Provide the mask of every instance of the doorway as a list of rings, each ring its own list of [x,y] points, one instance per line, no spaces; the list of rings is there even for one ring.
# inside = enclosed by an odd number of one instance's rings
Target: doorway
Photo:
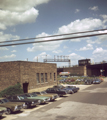
[[[28,93],[28,87],[29,83],[25,82],[24,84],[23,82],[23,89],[24,93]]]

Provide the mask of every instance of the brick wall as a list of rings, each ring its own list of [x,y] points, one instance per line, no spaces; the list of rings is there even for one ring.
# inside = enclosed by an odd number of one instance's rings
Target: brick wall
[[[18,82],[20,82],[19,66],[19,62],[0,62],[0,90],[2,90],[8,87],[9,86],[14,85]]]
[[[23,83],[28,83],[28,87],[29,91],[31,89],[37,88],[44,87],[56,84],[57,82],[57,69],[56,64],[46,63],[33,62],[25,61],[14,61],[10,62],[0,62],[0,90],[2,90],[8,87],[9,86],[14,85],[18,82],[20,82],[23,88]],[[45,72],[47,75],[47,82],[43,81],[45,82],[41,83],[41,73],[43,73],[44,79],[45,81]],[[37,78],[36,80],[37,76],[36,77],[37,73],[39,73],[39,77],[40,83],[37,83]],[[50,81],[50,72],[52,74],[52,78]],[[54,76],[54,72],[55,74],[55,79]]]
[[[70,72],[72,76],[73,75],[86,76],[87,75],[87,71],[86,66],[74,66],[76,67],[63,68],[63,71],[60,72]]]

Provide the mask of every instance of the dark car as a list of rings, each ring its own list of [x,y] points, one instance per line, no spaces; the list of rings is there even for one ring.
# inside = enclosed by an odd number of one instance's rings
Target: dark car
[[[62,83],[66,82],[66,79],[63,79],[59,80],[60,83]]]
[[[27,99],[27,97],[26,96],[22,94],[23,95],[15,95],[7,97],[11,102],[25,102],[25,107],[23,108],[28,108],[32,106],[35,106],[41,103],[41,100],[37,99],[39,100],[31,99]]]
[[[69,94],[72,94],[73,93],[72,89],[67,88],[62,85],[55,85],[57,86],[53,86],[53,88],[57,88],[65,91]]]
[[[59,95],[57,96],[62,96],[67,94],[68,93],[64,90],[62,90],[58,88],[49,88],[45,90],[47,91],[45,92],[50,93],[55,93]]]
[[[85,79],[84,82],[86,85],[91,85],[93,83],[93,79]]]
[[[77,92],[78,92],[79,88],[80,87],[72,86],[66,86],[67,89],[71,89],[74,93]]]
[[[94,79],[93,82],[93,84],[100,84],[101,82],[101,80],[99,79]]]

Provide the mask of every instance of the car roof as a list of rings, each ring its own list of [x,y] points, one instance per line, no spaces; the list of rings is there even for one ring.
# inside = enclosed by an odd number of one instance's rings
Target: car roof
[[[5,99],[7,98],[2,98],[4,97],[0,98],[0,100]]]

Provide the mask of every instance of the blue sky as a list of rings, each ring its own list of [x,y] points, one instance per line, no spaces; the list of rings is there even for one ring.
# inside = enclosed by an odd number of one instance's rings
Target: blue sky
[[[78,32],[86,31],[90,30],[105,29],[107,28],[107,0],[25,0],[0,0],[0,41],[5,41],[19,39],[39,37],[51,35]],[[104,35],[100,36],[74,39],[63,41],[57,41],[44,43],[40,43],[14,46],[4,47],[0,47],[0,60],[1,62],[6,61],[15,61],[19,60],[26,61],[28,58],[28,61],[34,61],[36,62],[38,57],[38,62],[42,62],[44,61],[42,60],[46,58],[46,55],[48,59],[53,59],[55,54],[56,58],[58,57],[56,56],[69,56],[69,59],[71,59],[71,65],[75,65],[78,64],[78,60],[88,58],[89,60],[90,58],[92,63],[99,62],[103,61],[103,60],[107,61],[107,35]],[[63,63],[57,63],[57,66],[65,66],[69,64],[67,63],[61,62]],[[42,40],[47,40],[45,39],[39,39]],[[103,32],[107,32],[107,31],[103,31]],[[62,38],[64,37],[63,35]]]

